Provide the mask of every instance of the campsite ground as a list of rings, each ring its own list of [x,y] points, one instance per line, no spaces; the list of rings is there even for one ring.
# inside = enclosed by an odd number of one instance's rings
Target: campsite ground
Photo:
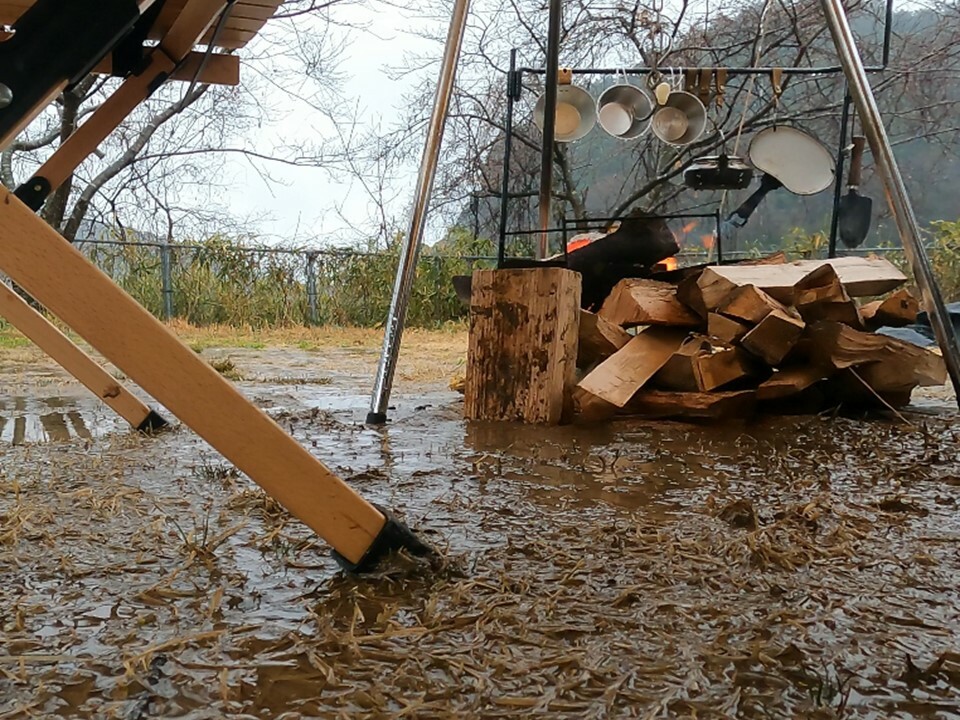
[[[960,714],[960,461],[957,415],[949,391],[926,392],[903,418],[863,420],[828,416],[779,418],[721,427],[629,420],[592,428],[536,428],[465,423],[449,380],[462,371],[467,336],[462,328],[407,333],[390,425],[380,430],[362,426],[381,339],[378,331],[302,330],[253,334],[175,327],[196,350],[233,376],[247,395],[366,496],[399,511],[448,557],[443,569],[399,564],[377,578],[359,581],[340,576],[322,544],[185,428],[147,439],[134,435],[38,352],[10,333],[0,339],[0,563],[0,717],[418,717],[547,715],[558,717],[950,717]]]

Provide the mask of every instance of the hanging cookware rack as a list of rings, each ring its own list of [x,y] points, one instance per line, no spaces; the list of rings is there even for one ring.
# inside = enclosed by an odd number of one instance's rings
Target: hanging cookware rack
[[[506,256],[506,244],[509,237],[530,234],[524,231],[508,232],[508,215],[511,200],[529,197],[529,193],[511,193],[511,166],[515,120],[515,104],[524,97],[524,76],[541,76],[545,78],[548,91],[551,78],[548,70],[559,67],[559,43],[551,43],[548,36],[547,68],[517,66],[518,49],[511,50],[509,69],[506,76],[506,91],[507,99],[503,164],[500,199],[500,221],[498,231],[498,265],[502,266]],[[713,71],[715,78],[722,78],[724,87],[728,78],[743,76],[765,76],[778,79],[792,76],[843,75],[843,68],[840,64],[808,67],[737,67],[721,68],[675,67],[669,71],[682,78],[687,78],[703,70]],[[845,92],[835,170],[835,194],[832,211],[829,257],[836,257],[837,243],[837,218],[843,186],[842,180],[848,145],[847,129],[852,101],[849,92]],[[540,189],[541,249],[545,250],[551,191],[553,179],[551,150],[553,146],[552,134],[545,132],[543,140]],[[641,78],[661,73],[662,69],[648,67],[622,68],[587,67],[571,69],[574,77],[616,77],[631,76]],[[892,33],[893,0],[886,0],[881,63],[864,68],[869,74],[886,71],[889,63]],[[695,83],[694,92],[701,92],[700,81]],[[717,91],[717,97],[723,103],[724,93]],[[551,13],[559,9],[551,6]]]

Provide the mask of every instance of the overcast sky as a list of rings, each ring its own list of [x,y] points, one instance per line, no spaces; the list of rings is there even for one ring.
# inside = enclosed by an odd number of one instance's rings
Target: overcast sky
[[[372,210],[364,192],[349,183],[331,181],[326,172],[317,168],[297,168],[276,164],[266,166],[275,182],[266,182],[247,161],[238,158],[229,161],[226,174],[229,179],[223,200],[235,216],[246,220],[263,235],[264,241],[305,244],[340,243],[348,241],[338,209],[357,227],[369,225]],[[362,119],[371,124],[388,123],[402,103],[403,93],[411,87],[413,79],[409,77],[400,80],[390,79],[385,70],[390,63],[396,64],[404,53],[429,51],[433,44],[415,36],[409,31],[421,22],[398,9],[381,8],[375,13],[358,7],[343,12],[343,19],[365,26],[366,30],[351,31],[341,70],[344,76],[345,103],[359,103]],[[278,145],[297,140],[314,141],[332,131],[326,118],[302,104],[291,101],[283,92],[275,91],[270,103],[282,106],[271,124],[259,131],[256,141],[258,149],[268,153]],[[283,42],[284,28],[280,25],[263,34],[250,49],[253,54],[272,43]],[[411,177],[409,193],[401,193],[402,204],[394,209],[401,217],[412,198],[414,181]],[[438,58],[443,49],[435,45]]]

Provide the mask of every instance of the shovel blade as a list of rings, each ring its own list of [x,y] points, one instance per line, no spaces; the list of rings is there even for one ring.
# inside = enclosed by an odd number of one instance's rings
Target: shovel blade
[[[862,244],[868,235],[871,223],[872,209],[872,198],[861,196],[855,191],[851,190],[848,194],[842,197],[838,209],[838,226],[840,239],[847,248],[855,248]]]

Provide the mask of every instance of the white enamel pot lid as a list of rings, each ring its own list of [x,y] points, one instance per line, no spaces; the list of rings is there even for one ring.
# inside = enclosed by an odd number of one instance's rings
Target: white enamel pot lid
[[[756,134],[750,143],[749,158],[754,167],[779,180],[786,189],[797,195],[812,195],[827,189],[834,181],[834,159],[824,145],[809,135],[795,128],[783,126],[778,126],[765,129]]]

